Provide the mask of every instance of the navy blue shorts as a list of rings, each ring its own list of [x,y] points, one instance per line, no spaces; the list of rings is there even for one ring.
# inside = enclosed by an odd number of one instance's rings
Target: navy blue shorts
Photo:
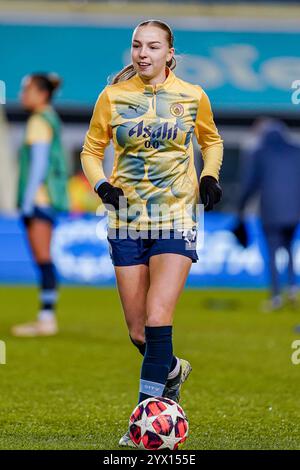
[[[182,234],[181,232],[173,230],[169,231],[170,237],[166,239],[161,231],[154,235],[143,232],[136,239],[128,235],[124,238],[117,229],[114,237],[109,229],[108,237],[109,249],[111,259],[114,266],[129,266],[142,264],[149,265],[149,260],[151,256],[167,253],[179,254],[187,257],[191,259],[193,263],[197,262],[198,258],[196,250],[196,230],[190,230],[186,233]]]
[[[56,220],[56,210],[51,207],[35,206],[33,211],[32,218],[33,218],[46,221],[53,225],[55,224]]]

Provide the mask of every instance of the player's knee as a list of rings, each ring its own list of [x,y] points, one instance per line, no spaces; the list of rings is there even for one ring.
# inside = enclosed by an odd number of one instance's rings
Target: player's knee
[[[141,345],[145,343],[145,337],[144,332],[140,331],[133,330],[129,330],[130,338],[131,336],[132,341],[138,345]]]
[[[147,325],[150,326],[154,326],[152,327],[159,326],[170,325],[172,322],[172,312],[170,312],[170,308],[167,307],[169,306],[160,305],[156,305],[155,307],[148,310],[147,317]]]

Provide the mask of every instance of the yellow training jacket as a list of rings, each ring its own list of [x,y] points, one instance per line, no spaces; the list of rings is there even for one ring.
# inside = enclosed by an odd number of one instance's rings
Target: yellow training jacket
[[[104,178],[102,163],[105,148],[112,138],[115,155],[113,170],[109,180],[112,185],[122,188],[129,204],[129,211],[126,217],[110,211],[109,227],[118,228],[126,224],[135,229],[149,229],[149,223],[156,223],[155,228],[182,228],[193,228],[196,224],[196,205],[199,201],[199,188],[194,163],[192,137],[194,133],[201,148],[204,164],[201,176],[210,175],[218,179],[223,156],[223,144],[214,122],[209,100],[202,88],[179,79],[171,70],[167,68],[168,76],[164,82],[155,86],[145,84],[137,74],[129,80],[107,86],[100,95],[96,103],[81,155],[83,169],[93,189],[98,181]]]

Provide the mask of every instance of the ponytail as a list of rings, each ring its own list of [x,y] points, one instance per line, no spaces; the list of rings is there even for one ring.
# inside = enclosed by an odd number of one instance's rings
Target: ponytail
[[[51,102],[54,92],[61,86],[62,80],[56,73],[52,72],[48,73],[35,73],[31,74],[27,77],[34,81],[39,89],[48,93],[48,102]]]
[[[167,66],[171,69],[169,70],[174,70],[176,68],[177,62],[174,56],[173,56],[171,60],[168,63],[167,61]]]
[[[128,80],[134,76],[135,74],[136,76],[136,72],[132,64],[130,64],[126,66],[114,76],[111,82],[111,84],[115,84],[119,82]]]

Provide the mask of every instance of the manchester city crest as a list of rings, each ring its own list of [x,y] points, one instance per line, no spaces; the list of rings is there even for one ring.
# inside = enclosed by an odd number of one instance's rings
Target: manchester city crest
[[[170,111],[173,116],[177,117],[181,117],[183,115],[184,111],[184,106],[179,103],[173,103],[170,107]]]

